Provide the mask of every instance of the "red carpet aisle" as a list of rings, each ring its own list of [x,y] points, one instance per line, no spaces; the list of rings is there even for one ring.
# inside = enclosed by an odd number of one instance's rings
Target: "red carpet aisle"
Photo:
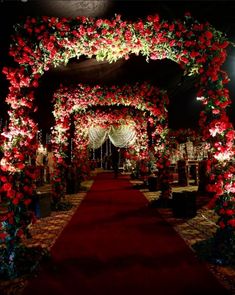
[[[192,252],[175,232],[161,217],[157,215],[156,210],[147,208],[147,201],[140,191],[134,190],[129,182],[122,176],[114,180],[112,173],[104,173],[98,175],[91,189],[68,225],[64,230],[52,249],[53,263],[44,268],[38,278],[32,280],[23,294],[71,295],[75,294],[88,295],[98,294],[107,295],[125,294],[136,295],[146,295],[150,294],[169,295],[178,294],[182,295],[221,294],[228,294],[204,265],[197,261]]]

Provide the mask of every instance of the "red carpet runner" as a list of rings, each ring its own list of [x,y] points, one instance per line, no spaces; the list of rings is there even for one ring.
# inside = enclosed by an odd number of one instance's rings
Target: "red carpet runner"
[[[53,263],[42,270],[38,278],[32,280],[26,289],[24,294],[36,295],[40,294],[47,295],[72,295],[76,294],[87,295],[99,294],[106,295],[141,295],[157,294],[162,295],[175,295],[228,294],[225,290],[204,265],[195,258],[193,253],[184,242],[166,222],[157,214],[156,209],[149,209],[145,198],[142,193],[134,189],[124,176],[114,179],[112,173],[98,174],[90,191],[57,241],[52,250]]]

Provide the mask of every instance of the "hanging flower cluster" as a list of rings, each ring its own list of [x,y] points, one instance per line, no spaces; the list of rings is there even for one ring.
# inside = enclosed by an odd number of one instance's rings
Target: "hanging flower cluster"
[[[39,85],[39,79],[50,67],[62,64],[66,65],[69,59],[82,56],[94,57],[98,60],[105,60],[112,62],[122,58],[128,58],[130,54],[143,55],[147,59],[170,59],[181,65],[187,75],[199,75],[200,79],[198,83],[198,97],[203,97],[202,102],[205,108],[200,117],[200,123],[204,130],[203,135],[205,139],[211,141],[211,151],[214,155],[212,177],[214,177],[214,184],[211,188],[215,193],[217,200],[223,200],[219,203],[217,212],[221,215],[221,227],[235,228],[234,214],[230,214],[229,218],[225,218],[222,209],[226,212],[228,201],[234,204],[234,193],[227,188],[234,185],[234,177],[227,178],[227,173],[231,172],[232,166],[231,161],[234,155],[233,145],[234,141],[234,132],[226,114],[226,109],[231,103],[228,92],[223,86],[228,80],[227,75],[220,69],[226,57],[226,48],[229,44],[224,35],[215,29],[208,23],[199,23],[186,14],[184,20],[174,20],[170,22],[160,19],[158,15],[149,16],[144,20],[139,20],[135,22],[123,21],[118,14],[112,20],[102,19],[96,19],[84,17],[70,18],[44,17],[37,18],[28,17],[24,23],[15,25],[16,32],[9,53],[20,66],[16,68],[4,68],[3,70],[10,84],[7,100],[11,107],[9,119],[9,128],[5,134],[4,141],[4,168],[9,173],[17,173],[25,169],[25,159],[28,150],[36,149],[33,144],[37,129],[29,118],[34,96],[31,90]],[[22,216],[13,211],[15,231],[5,230],[11,237],[15,236],[17,230],[21,228]],[[63,115],[63,122],[57,118],[57,122],[62,129],[59,133],[59,141],[63,140],[64,128],[67,128],[67,117]],[[117,102],[112,90],[99,101],[103,106],[106,100]],[[58,159],[64,152],[64,144],[57,153]],[[16,160],[13,150],[16,146],[20,157]],[[139,104],[138,95],[133,96],[133,103]],[[148,101],[154,112],[155,108],[155,102]],[[82,88],[82,94],[86,97],[86,88]],[[98,88],[94,94],[98,97],[103,96],[97,94]],[[23,196],[22,201],[25,197],[25,193],[22,189]],[[161,116],[161,114],[152,113],[156,116]],[[84,99],[85,105],[90,104]],[[119,100],[125,99],[125,94]],[[7,179],[11,183],[15,180]],[[209,126],[208,131],[204,126]],[[76,110],[76,104],[72,105]],[[14,220],[20,220],[17,224]],[[10,204],[13,199],[9,198]]]

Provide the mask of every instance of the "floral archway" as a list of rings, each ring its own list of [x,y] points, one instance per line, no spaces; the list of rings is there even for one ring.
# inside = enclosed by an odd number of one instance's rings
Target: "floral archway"
[[[165,149],[165,143],[167,132],[167,107],[169,100],[165,90],[159,90],[157,87],[146,82],[142,83],[135,83],[134,85],[112,86],[102,87],[98,85],[94,86],[79,84],[77,86],[67,87],[62,86],[54,94],[54,109],[55,125],[52,139],[57,165],[57,169],[55,169],[54,182],[54,195],[59,199],[63,191],[61,188],[61,180],[63,177],[63,168],[65,165],[65,161],[68,144],[68,140],[71,121],[75,122],[75,146],[79,151],[79,159],[86,159],[88,142],[88,128],[93,124],[109,124],[119,117],[119,125],[121,120],[126,120],[126,116],[138,117],[138,121],[142,123],[142,129],[137,123],[139,138],[143,140],[139,142],[139,153],[140,157],[146,157],[149,153],[142,151],[148,148],[148,140],[146,134],[146,126],[148,121],[152,131],[151,137],[154,143],[152,146],[152,152],[160,159],[162,154]],[[88,110],[92,107],[105,108],[107,112]],[[114,111],[106,108],[110,106],[118,108]],[[71,117],[72,113],[76,115]],[[60,183],[58,187],[58,179]],[[143,136],[140,131],[145,135]]]
[[[79,160],[80,168],[85,161],[87,163],[86,159],[88,156],[88,149],[92,150],[94,147],[94,143],[91,139],[95,139],[97,130],[102,133],[102,138],[101,142],[96,143],[98,148],[109,135],[110,130],[111,132],[111,138],[114,139],[114,145],[123,148],[131,154],[135,154],[136,159],[143,159],[148,160],[149,156],[148,136],[147,129],[147,118],[142,111],[137,111],[139,110],[123,107],[117,109],[109,108],[109,112],[107,109],[103,110],[97,109],[96,111],[90,110],[83,114],[75,114],[75,134],[73,142],[74,142],[74,158]],[[124,134],[126,138],[122,138]],[[79,171],[82,171],[81,167]]]
[[[28,222],[25,222],[33,190],[34,175],[27,163],[29,155],[33,156],[35,152],[35,142],[37,127],[30,117],[30,113],[34,110],[34,89],[38,87],[40,78],[50,67],[62,64],[66,65],[69,59],[83,55],[89,58],[94,57],[99,61],[104,60],[114,62],[122,57],[128,59],[131,54],[142,55],[149,59],[161,59],[168,58],[179,64],[184,70],[185,75],[198,75],[200,80],[197,84],[198,96],[202,98],[202,102],[205,107],[200,118],[200,123],[203,128],[204,138],[210,141],[211,160],[212,164],[211,177],[214,183],[211,187],[216,205],[215,209],[220,216],[219,224],[222,231],[234,232],[235,224],[235,207],[234,203],[235,183],[233,173],[233,166],[231,162],[234,155],[234,131],[226,113],[227,107],[231,104],[228,91],[224,86],[228,80],[227,75],[220,68],[226,58],[226,48],[229,44],[225,36],[214,28],[208,23],[200,23],[187,14],[183,20],[174,20],[170,22],[160,19],[158,15],[149,16],[144,20],[139,20],[135,22],[123,21],[118,14],[112,20],[102,19],[96,19],[84,17],[70,18],[44,17],[37,18],[28,17],[24,23],[15,25],[16,34],[13,38],[9,53],[19,66],[14,68],[4,68],[3,71],[10,83],[9,92],[6,101],[10,106],[8,129],[2,133],[4,137],[3,149],[4,153],[1,163],[1,199],[7,202],[7,212],[1,215],[0,239],[10,249],[17,244],[23,234],[27,232]]]

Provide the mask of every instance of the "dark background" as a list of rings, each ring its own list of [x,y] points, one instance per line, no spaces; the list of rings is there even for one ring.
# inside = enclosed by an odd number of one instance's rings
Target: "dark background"
[[[196,99],[196,90],[194,86],[194,78],[182,77],[182,71],[178,65],[169,60],[151,61],[148,64],[142,56],[131,56],[129,60],[121,59],[115,63],[99,62],[93,59],[82,58],[78,61],[72,59],[66,67],[61,66],[46,73],[40,80],[40,85],[36,92],[36,103],[40,106],[35,118],[43,132],[49,132],[53,122],[51,99],[53,92],[61,82],[67,84],[71,83],[110,84],[120,85],[124,83],[131,83],[147,80],[156,85],[167,90],[170,98],[169,115],[169,124],[171,128],[197,128],[201,104]],[[2,67],[13,63],[8,54],[8,50],[11,40],[10,36],[13,32],[13,25],[26,16],[41,16],[39,15],[74,17],[78,15],[106,18],[113,17],[115,13],[121,14],[123,19],[130,19],[135,20],[157,12],[162,19],[170,20],[183,17],[184,13],[189,11],[195,19],[204,22],[208,21],[217,29],[225,33],[231,41],[235,43],[235,1],[133,1],[129,0],[123,1],[100,0],[70,1],[45,0],[37,1],[12,1],[0,0],[0,72]],[[228,85],[233,103],[229,113],[232,122],[235,123],[235,49],[231,45],[228,49],[228,57],[223,68],[228,74],[231,80]],[[7,108],[4,102],[8,90],[8,84],[4,75],[0,73],[0,113],[3,123],[8,119]]]

